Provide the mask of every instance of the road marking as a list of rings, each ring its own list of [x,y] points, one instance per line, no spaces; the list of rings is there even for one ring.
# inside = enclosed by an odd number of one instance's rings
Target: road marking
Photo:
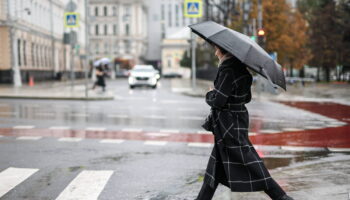
[[[203,120],[203,122],[205,118],[204,117],[194,116],[181,116],[180,119],[185,120]]]
[[[292,128],[284,128],[281,130],[289,132],[301,131],[304,129]]]
[[[188,143],[188,146],[191,147],[203,147],[207,148],[212,146],[212,144],[208,143]]]
[[[260,130],[260,133],[272,134],[281,132],[282,131],[274,130],[266,129],[264,130]]]
[[[125,128],[123,129],[122,130],[122,131],[129,132],[142,132],[142,129],[132,128]]]
[[[334,121],[336,122],[329,122],[332,124],[341,126],[346,125],[348,124],[344,122]]]
[[[306,126],[303,128],[308,129],[320,129],[325,127],[322,126]]]
[[[57,200],[75,200],[79,199],[90,200],[97,200],[100,194],[110,178],[114,172],[109,170],[103,171],[84,170],[75,178],[70,183],[60,194],[56,199]]]
[[[165,133],[148,133],[145,135],[149,136],[158,137],[162,137],[169,136],[169,134]]]
[[[165,141],[146,141],[145,140],[144,145],[150,145],[159,146],[163,146],[167,144],[167,142]]]
[[[20,125],[18,126],[14,126],[13,129],[32,129],[36,126],[24,125]]]
[[[129,118],[128,115],[115,114],[111,114],[107,116],[110,118]]]
[[[323,147],[311,147],[295,146],[281,146],[282,151],[283,150],[294,151],[326,151],[327,149]]]
[[[329,127],[338,127],[343,125],[333,124],[328,124],[324,126]]]
[[[125,142],[125,140],[115,139],[105,139],[98,141],[101,143],[107,143],[120,144],[124,142]]]
[[[38,169],[28,168],[16,168],[10,167],[0,173],[0,197],[1,197],[28,178],[36,172],[38,171]]]
[[[66,137],[61,137],[63,138],[59,138],[58,141],[61,142],[78,142],[82,141],[82,138],[78,138]]]
[[[16,140],[38,140],[43,138],[40,136],[19,136],[21,137],[17,137]]]
[[[178,133],[181,131],[174,129],[162,129],[161,128],[160,133]]]
[[[248,132],[248,135],[253,136],[258,134],[254,132]]]
[[[212,134],[212,132],[208,131],[197,131],[197,134]]]
[[[61,126],[53,126],[48,128],[51,130],[69,130],[70,128],[71,127]]]
[[[328,150],[332,152],[350,152],[350,148],[336,148],[328,147]]]
[[[107,129],[103,127],[88,127],[84,130],[89,131],[104,131]]]
[[[143,116],[143,118],[147,118],[156,119],[165,119],[166,117],[165,116],[157,115],[149,115],[147,116]]]

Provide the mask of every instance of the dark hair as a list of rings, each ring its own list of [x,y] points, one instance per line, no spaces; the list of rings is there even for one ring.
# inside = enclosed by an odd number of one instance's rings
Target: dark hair
[[[222,54],[224,55],[229,52],[226,51],[226,50],[218,46],[217,46]]]

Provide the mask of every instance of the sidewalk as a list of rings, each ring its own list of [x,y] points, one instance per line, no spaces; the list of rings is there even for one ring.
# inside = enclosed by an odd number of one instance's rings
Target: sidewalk
[[[6,98],[29,99],[41,99],[64,100],[111,100],[115,98],[113,92],[109,91],[104,92],[100,91],[102,89],[90,90],[92,84],[90,79],[88,85],[88,94],[86,97],[85,88],[85,80],[76,80],[73,87],[70,81],[62,82],[53,81],[51,82],[44,82],[38,83],[34,86],[31,87],[27,85],[23,85],[22,87],[18,88],[14,87],[11,85],[4,85],[0,86],[0,98]]]
[[[257,88],[254,83],[252,87],[253,98],[258,98],[264,100],[287,101],[315,101],[320,102],[330,101],[342,104],[350,105],[350,84],[344,83],[341,84],[337,83],[311,83],[304,86],[300,85],[302,84],[287,85],[287,92],[279,89],[276,95],[269,92],[262,92],[258,93]],[[194,91],[192,88],[191,79],[171,79],[172,88],[173,92],[179,92],[185,95],[197,97],[204,97],[209,88],[213,86],[213,81],[201,80],[197,80],[196,87]]]

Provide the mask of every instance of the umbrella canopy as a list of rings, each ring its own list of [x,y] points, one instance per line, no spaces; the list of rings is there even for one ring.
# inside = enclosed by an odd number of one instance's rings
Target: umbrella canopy
[[[192,29],[192,31],[207,41],[216,45],[224,49],[239,59],[243,63],[247,65],[252,70],[261,75],[267,79],[273,84],[277,85],[286,90],[286,86],[284,74],[280,65],[276,61],[272,59],[270,55],[255,42],[245,35],[225,27],[212,21],[208,21],[188,26]]]
[[[93,65],[96,66],[96,67],[101,65],[102,64],[103,65],[111,63],[111,60],[108,58],[104,58],[106,57],[102,58],[98,60],[94,61]]]

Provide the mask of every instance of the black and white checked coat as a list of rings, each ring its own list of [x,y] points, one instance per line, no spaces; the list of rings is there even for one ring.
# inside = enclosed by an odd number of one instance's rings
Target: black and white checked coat
[[[220,183],[228,187],[233,191],[242,192],[259,191],[268,189],[272,179],[263,162],[252,145],[248,138],[249,116],[248,112],[245,106],[251,99],[251,94],[250,89],[252,82],[252,77],[244,65],[234,57],[232,57],[223,61],[220,65],[214,84],[215,88],[206,94],[206,102],[211,106],[211,112],[203,125],[206,130],[214,132],[215,143],[207,167],[204,181],[212,187],[216,184]]]

